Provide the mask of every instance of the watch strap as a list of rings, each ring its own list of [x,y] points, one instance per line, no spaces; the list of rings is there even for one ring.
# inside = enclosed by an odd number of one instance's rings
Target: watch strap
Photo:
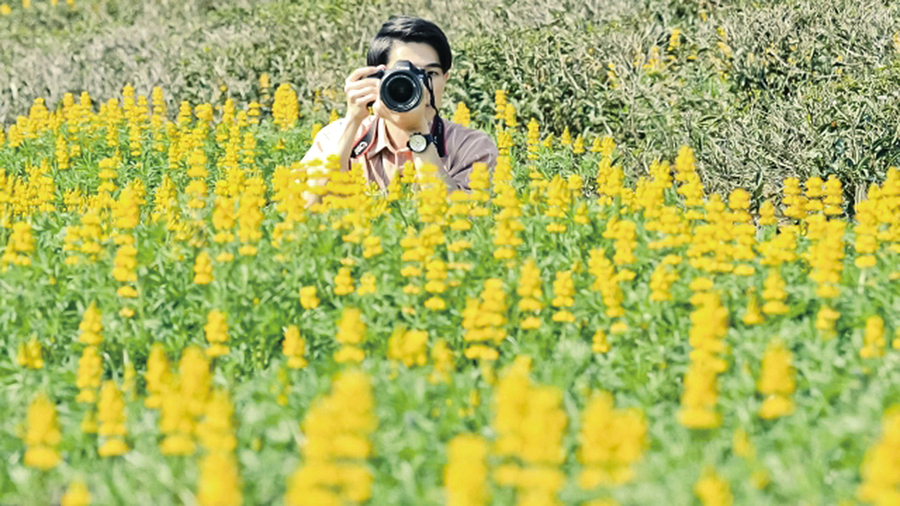
[[[428,134],[417,133],[412,135],[415,135],[420,136],[424,138],[426,142],[425,146],[425,150],[430,145],[434,143],[435,136],[429,133],[430,134]],[[410,145],[410,143],[408,140],[407,147],[408,147],[413,151]]]

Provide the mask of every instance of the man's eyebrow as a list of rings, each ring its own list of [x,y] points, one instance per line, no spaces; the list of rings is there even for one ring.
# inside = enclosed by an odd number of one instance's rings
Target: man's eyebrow
[[[433,67],[442,68],[440,64],[441,63],[430,63],[426,65],[425,64],[424,68],[428,68]]]

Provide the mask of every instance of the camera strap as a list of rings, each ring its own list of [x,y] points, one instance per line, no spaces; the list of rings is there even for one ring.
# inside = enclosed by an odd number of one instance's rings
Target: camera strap
[[[435,111],[435,115],[430,132],[434,141],[436,149],[440,157],[442,158],[446,157],[445,141],[444,134],[444,126],[443,121],[435,104],[434,94],[430,75],[426,74],[425,84],[430,96],[430,105]]]
[[[373,144],[372,140],[373,140],[376,130],[377,122],[377,118],[362,136],[356,142],[351,152],[351,157],[358,157],[368,152],[371,148]]]

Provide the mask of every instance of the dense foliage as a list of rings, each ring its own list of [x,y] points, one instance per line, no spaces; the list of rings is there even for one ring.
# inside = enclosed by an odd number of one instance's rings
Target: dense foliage
[[[891,169],[883,185],[871,187],[850,221],[840,179],[785,179],[781,207],[766,201],[751,215],[751,193],[740,188],[723,197],[704,188],[691,148],[681,147],[675,160],[652,163],[649,177],[628,180],[614,139],[543,135],[538,121],[524,122],[501,90],[496,93],[491,127],[502,154],[494,171],[474,166],[470,192],[448,192],[430,168],[408,165],[383,193],[365,185],[360,171],[340,172],[329,158],[325,202],[304,208],[308,166],[299,163],[313,133],[298,124],[299,103],[288,85],[278,88],[270,119],[260,120],[261,108],[184,104],[170,115],[161,89],[146,98],[130,87],[95,109],[89,95],[67,96],[51,112],[40,99],[5,135],[0,148],[0,412],[0,503],[127,503],[448,504],[713,504],[853,500],[888,504],[897,497],[899,417],[889,407],[900,399],[897,257],[900,246],[900,172]],[[471,120],[461,105],[453,119]]]
[[[491,117],[493,90],[503,88],[525,118],[534,117],[557,136],[567,127],[586,136],[612,136],[620,147],[626,171],[643,175],[657,156],[673,159],[682,144],[694,147],[703,182],[716,192],[748,187],[755,203],[777,195],[784,177],[840,177],[848,200],[860,198],[870,182],[879,182],[900,154],[897,132],[900,79],[900,4],[879,0],[725,0],[560,1],[498,0],[286,2],[250,0],[222,3],[204,0],[137,2],[107,0],[33,1],[27,10],[16,1],[0,19],[0,123],[9,123],[38,96],[56,104],[66,92],[112,96],[128,81],[144,93],[159,85],[180,101],[220,103],[227,96],[244,105],[255,99],[267,107],[272,99],[260,85],[260,77],[267,74],[273,84],[288,82],[300,93],[305,121],[323,121],[331,109],[343,110],[342,85],[350,70],[362,64],[369,39],[389,14],[415,14],[437,21],[448,33],[456,56],[445,102],[450,112],[458,101],[465,102],[480,126]]]

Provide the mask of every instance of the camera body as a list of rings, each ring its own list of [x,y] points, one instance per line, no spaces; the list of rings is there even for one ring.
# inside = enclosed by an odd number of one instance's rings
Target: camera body
[[[388,109],[401,113],[415,109],[421,102],[423,95],[423,89],[429,77],[425,71],[417,67],[407,60],[399,60],[391,69],[378,71],[366,77],[381,79],[380,96],[381,101]]]

